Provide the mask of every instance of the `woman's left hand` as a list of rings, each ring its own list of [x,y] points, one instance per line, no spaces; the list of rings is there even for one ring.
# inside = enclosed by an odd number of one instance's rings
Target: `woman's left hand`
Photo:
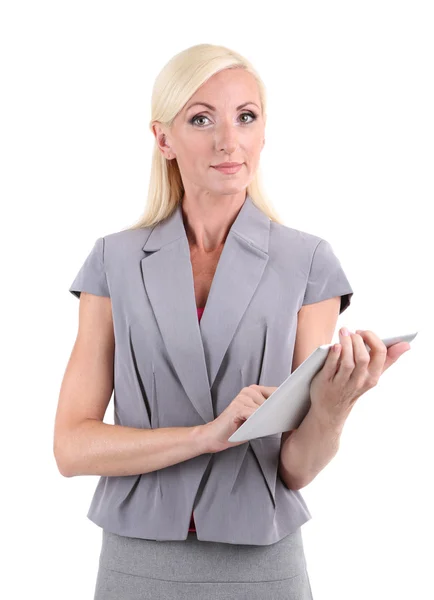
[[[339,332],[341,350],[337,353],[333,352],[334,343],[330,348],[325,364],[312,380],[310,390],[311,403],[315,411],[328,421],[341,422],[345,420],[357,399],[368,390],[376,386],[382,373],[398,360],[400,356],[411,348],[409,342],[399,342],[387,348],[380,338],[370,330],[358,330],[345,337]],[[371,351],[367,350],[365,343],[369,345]]]

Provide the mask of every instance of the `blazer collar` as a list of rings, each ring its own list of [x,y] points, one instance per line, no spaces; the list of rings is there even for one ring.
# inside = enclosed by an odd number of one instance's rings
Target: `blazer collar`
[[[141,260],[143,283],[167,350],[183,388],[205,423],[217,418],[210,392],[230,343],[260,281],[269,258],[268,251],[270,228],[270,220],[253,202],[248,194],[246,198],[230,229],[220,256],[202,317],[199,323],[196,309],[193,274],[188,241],[183,221],[181,204],[177,205],[173,213],[154,227],[143,247],[146,254]]]

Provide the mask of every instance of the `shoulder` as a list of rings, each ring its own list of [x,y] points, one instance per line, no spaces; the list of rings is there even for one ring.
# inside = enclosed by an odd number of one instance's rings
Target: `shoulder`
[[[271,257],[276,258],[280,257],[294,260],[311,259],[318,245],[322,242],[327,243],[324,239],[317,235],[303,230],[297,229],[272,221],[270,223],[270,229],[269,252]]]
[[[103,238],[106,245],[112,247],[123,247],[125,246],[133,248],[136,246],[144,245],[151,232],[154,227],[143,227],[141,228],[120,230],[106,234]]]
[[[152,231],[153,227],[142,227],[142,228],[118,230],[102,236],[104,253],[104,264],[111,264],[113,261],[118,262],[124,258],[134,256],[135,253],[141,253],[143,247]]]

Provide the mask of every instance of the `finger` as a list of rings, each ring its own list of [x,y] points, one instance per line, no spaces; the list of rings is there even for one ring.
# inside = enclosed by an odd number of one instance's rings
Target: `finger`
[[[383,371],[390,367],[393,364],[406,352],[411,348],[410,344],[407,342],[399,342],[390,346],[387,350],[387,354],[385,364]]]
[[[340,343],[342,347],[340,354],[340,357],[337,370],[334,379],[338,382],[343,383],[344,380],[349,379],[354,368],[355,367],[353,351],[353,344],[351,335],[343,335],[342,330],[345,328],[340,328],[339,333]]]
[[[367,343],[371,349],[370,352],[370,361],[368,367],[368,371],[371,377],[375,378],[379,378],[384,371],[391,363],[386,366],[387,352],[387,348],[380,338],[373,332],[369,330],[358,330],[360,336],[362,337],[363,341]]]
[[[341,344],[333,344],[329,349],[326,360],[323,366],[322,371],[322,376],[327,380],[332,380],[336,373],[342,348]]]
[[[247,394],[248,396],[255,404],[260,405],[267,399],[276,388],[268,386],[263,386],[255,384],[247,388],[248,393]]]
[[[262,393],[265,398],[268,398],[277,388],[277,386],[266,386],[262,385],[254,384],[255,388],[259,388],[260,393]]]
[[[411,349],[411,345],[407,342],[397,342],[387,348],[387,354],[385,362],[383,369],[383,372],[390,366],[397,361],[399,357],[406,352]],[[361,330],[356,330],[356,334],[357,333],[361,335],[364,332]]]
[[[355,367],[351,376],[355,379],[363,372],[366,370],[370,362],[370,356],[369,352],[366,347],[361,335],[357,333],[353,333],[352,336],[353,347],[353,351],[355,363]]]

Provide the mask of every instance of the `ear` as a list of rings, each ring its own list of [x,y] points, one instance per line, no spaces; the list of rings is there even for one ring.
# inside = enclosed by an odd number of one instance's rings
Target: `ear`
[[[166,159],[171,160],[175,155],[171,149],[167,139],[167,134],[159,124],[153,124],[152,128],[158,147],[160,151]]]

